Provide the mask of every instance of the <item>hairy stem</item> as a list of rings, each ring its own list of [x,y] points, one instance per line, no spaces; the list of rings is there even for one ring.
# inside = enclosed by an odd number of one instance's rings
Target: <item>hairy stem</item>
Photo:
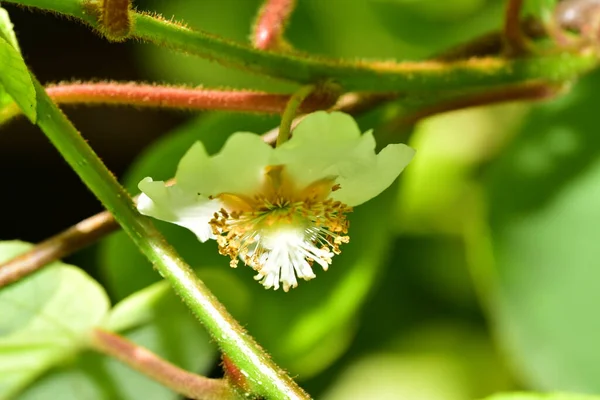
[[[131,82],[127,83],[111,82],[100,82],[98,83],[64,83],[57,85],[51,85],[46,88],[47,93],[57,104],[111,105],[188,110],[192,111],[205,110],[218,110],[240,112],[251,112],[273,114],[282,114],[292,95],[286,94],[276,94],[253,91],[215,90],[208,89],[164,86]],[[320,92],[308,97],[302,104],[299,112],[306,113],[321,109],[326,109],[335,103],[336,97],[333,93]],[[14,103],[6,106],[0,111],[0,124],[5,123],[20,114],[20,110]]]
[[[101,30],[108,40],[120,42],[124,40],[129,36],[131,28],[131,0],[102,0],[101,13]]]
[[[283,38],[283,33],[290,16],[296,5],[296,0],[265,0],[255,23],[252,39],[252,42],[255,48],[263,50],[284,50],[288,47]]]
[[[76,130],[70,122],[50,99],[41,85],[35,80],[38,108],[38,125],[82,180],[112,214],[123,229],[203,324],[224,353],[230,357],[234,363],[246,372],[253,392],[265,396],[275,398],[308,399],[308,395],[281,369],[276,365],[264,351],[244,330],[169,244],[151,222],[150,219],[139,214],[132,199]]]
[[[303,102],[309,95],[315,91],[316,87],[315,85],[306,85],[301,88],[292,96],[287,104],[282,116],[276,143],[276,146],[279,146],[287,141],[290,137],[292,123],[298,112],[298,110]]]
[[[335,80],[346,91],[371,91],[376,92],[405,91],[437,93],[450,90],[466,90],[481,87],[520,83],[530,80],[544,80],[550,82],[561,82],[572,78],[594,67],[597,62],[594,54],[587,55],[566,53],[542,55],[534,57],[509,59],[488,57],[451,61],[430,60],[421,62],[359,61],[340,60],[286,53],[265,52],[199,31],[195,31],[178,24],[145,14],[133,13],[132,35],[143,40],[210,59],[225,65],[309,85],[328,78]],[[81,19],[97,28],[95,3],[72,0],[57,1],[49,0],[11,0],[6,2],[41,8]]]
[[[180,394],[192,399],[213,400],[233,400],[239,398],[224,379],[212,379],[197,375],[184,370],[159,357],[155,354],[116,334],[99,329],[95,329],[92,333],[90,344],[94,350],[115,358],[134,369]]]
[[[44,266],[52,262],[71,254],[111,233],[120,227],[109,212],[102,212],[82,221],[62,232],[38,244],[28,251],[4,263],[0,264],[0,288],[16,281],[38,270]]]

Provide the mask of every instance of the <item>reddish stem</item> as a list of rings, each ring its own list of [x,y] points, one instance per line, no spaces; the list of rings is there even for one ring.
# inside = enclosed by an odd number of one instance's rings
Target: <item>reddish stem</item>
[[[295,7],[296,0],[266,0],[260,11],[255,24],[252,40],[254,46],[259,49],[264,50],[280,50],[286,47],[283,37],[283,32],[291,14]]]
[[[52,99],[61,104],[81,103],[86,104],[130,105],[144,107],[171,108],[193,110],[223,110],[243,112],[282,113],[291,95],[248,91],[218,90],[150,85],[146,84],[109,82],[99,83],[84,83],[62,84],[47,87],[46,91]],[[304,104],[302,112],[306,113],[319,109],[326,108],[336,100],[330,96],[321,93],[310,97]]]
[[[136,370],[180,394],[193,399],[218,400],[235,399],[237,397],[226,381],[222,379],[211,379],[186,371],[163,359],[119,335],[101,330],[96,328],[92,333],[92,345],[95,350],[113,357],[121,361]]]
[[[507,0],[504,22],[504,31],[503,29],[506,53],[510,56],[519,56],[527,53],[528,47],[526,39],[521,26],[520,17],[521,11],[523,4],[523,0]]]

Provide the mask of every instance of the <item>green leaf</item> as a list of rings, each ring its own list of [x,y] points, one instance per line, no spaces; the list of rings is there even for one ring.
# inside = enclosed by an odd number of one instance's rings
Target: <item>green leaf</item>
[[[600,397],[596,396],[592,396],[579,394],[557,393],[548,394],[538,393],[534,393],[516,392],[514,393],[506,393],[496,394],[492,396],[484,398],[487,400],[600,400]]]
[[[130,340],[169,361],[187,370],[207,375],[213,366],[217,356],[216,348],[210,341],[208,335],[182,303],[171,291],[167,283],[161,281],[130,296],[116,305],[102,323],[102,327],[110,331],[119,332]],[[154,398],[163,400],[180,398],[176,393],[116,360],[112,358],[91,352],[83,352],[73,359],[71,364],[57,368],[44,376],[20,395],[19,400],[33,400],[54,395],[61,399],[75,399],[100,400],[105,399],[136,400],[142,398]]]
[[[492,166],[487,182],[491,250],[486,249],[485,237],[480,232],[473,235],[485,240],[474,243],[473,254],[479,253],[483,288],[490,301],[490,310],[500,339],[527,383],[535,389],[587,392],[600,392],[600,347],[598,343],[600,320],[597,316],[600,293],[598,289],[600,249],[598,242],[600,235],[600,142],[597,105],[600,101],[600,71],[583,78],[564,98],[536,106],[513,143]]]
[[[10,20],[8,12],[4,9],[0,7],[0,38],[4,39],[8,42],[20,53],[20,50],[16,36],[13,29],[13,25]]]
[[[56,262],[37,273],[25,279],[0,290],[0,308],[2,315],[0,322],[0,398],[9,398],[20,390],[46,370],[72,356],[85,346],[90,329],[99,324],[105,316],[109,306],[109,301],[102,287],[81,270],[72,266]],[[0,261],[7,260],[31,248],[30,244],[14,241],[0,243]]]
[[[15,101],[22,111],[34,124],[36,120],[36,95],[32,80],[27,67],[24,61],[17,44],[16,38],[12,29],[12,25],[5,10],[0,8],[0,72],[0,105],[4,105],[8,102],[2,92],[6,92]]]
[[[322,370],[342,354],[353,337],[356,314],[377,277],[390,244],[389,225],[393,220],[384,210],[392,210],[396,191],[392,189],[358,208],[350,215],[351,231],[351,243],[343,246],[343,254],[335,257],[331,268],[326,272],[315,269],[317,278],[309,282],[302,282],[298,288],[286,293],[282,291],[267,291],[253,279],[255,272],[249,267],[230,268],[228,258],[219,255],[215,242],[200,243],[192,233],[181,227],[156,221],[157,225],[190,265],[194,266],[207,285],[232,313],[284,368],[305,378]],[[252,116],[235,116],[227,114],[211,114],[166,137],[151,148],[134,166],[128,175],[126,186],[133,189],[143,177],[151,176],[155,179],[167,179],[174,175],[178,161],[195,140],[202,139],[210,154],[219,150],[227,136],[237,131],[265,132],[278,124],[275,119]],[[114,235],[101,248],[102,267],[110,278],[110,287],[121,297],[141,286],[159,278],[128,239]],[[375,121],[360,128],[364,131],[374,126]],[[220,278],[214,279],[217,272]]]

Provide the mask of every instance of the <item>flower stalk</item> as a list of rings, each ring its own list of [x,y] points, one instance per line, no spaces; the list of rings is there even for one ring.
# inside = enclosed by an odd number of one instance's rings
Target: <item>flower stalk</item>
[[[316,87],[315,85],[305,85],[292,95],[288,102],[282,115],[281,120],[278,137],[277,136],[276,146],[279,146],[286,142],[289,138],[291,133],[292,123],[297,114],[298,110],[306,98],[315,91]]]

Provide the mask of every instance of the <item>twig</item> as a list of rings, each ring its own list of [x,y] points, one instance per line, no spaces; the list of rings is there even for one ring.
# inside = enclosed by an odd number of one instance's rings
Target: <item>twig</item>
[[[38,244],[29,251],[0,265],[0,288],[14,282],[34,272],[48,264],[75,252],[98,240],[119,228],[119,226],[109,212],[104,211],[82,221],[62,232]]]
[[[393,133],[413,125],[423,119],[441,113],[474,107],[489,105],[513,101],[530,101],[547,99],[553,97],[565,89],[565,85],[550,85],[546,83],[533,83],[509,87],[464,95],[449,99],[418,110],[414,112],[402,115],[387,124],[381,131],[386,134]]]
[[[520,56],[528,52],[528,43],[521,27],[520,16],[523,4],[523,0],[507,0],[505,13],[503,35],[504,33],[504,42],[506,54],[511,57]]]
[[[287,45],[283,38],[283,33],[290,16],[296,4],[296,0],[266,0],[260,10],[255,24],[252,38],[252,42],[255,48],[263,50],[283,50],[287,49],[289,45]]]
[[[99,329],[95,329],[92,333],[91,345],[94,350],[113,357],[134,369],[180,394],[192,399],[215,400],[231,400],[239,398],[224,379],[210,379],[184,370],[159,357],[146,349],[116,334]]]

